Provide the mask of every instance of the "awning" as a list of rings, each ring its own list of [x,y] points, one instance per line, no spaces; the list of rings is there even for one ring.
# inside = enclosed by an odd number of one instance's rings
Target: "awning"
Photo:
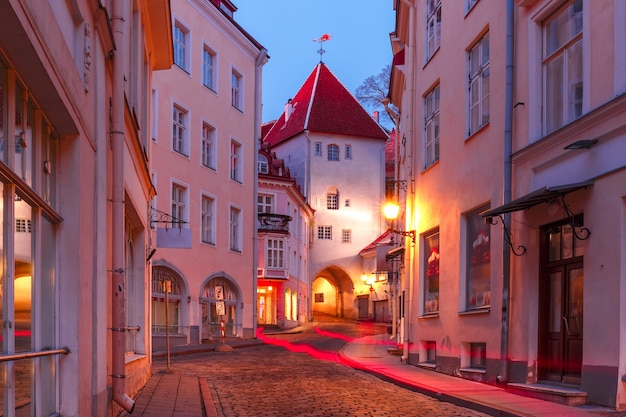
[[[546,203],[556,198],[559,198],[571,192],[591,186],[593,184],[593,180],[588,180],[586,181],[572,184],[556,186],[546,187],[539,189],[498,207],[481,213],[481,217],[488,218],[507,213],[524,210],[539,204],[542,203]]]
[[[391,250],[386,253],[386,260],[388,261],[393,259],[399,257],[403,256],[405,251],[405,246],[401,246],[399,247]]]

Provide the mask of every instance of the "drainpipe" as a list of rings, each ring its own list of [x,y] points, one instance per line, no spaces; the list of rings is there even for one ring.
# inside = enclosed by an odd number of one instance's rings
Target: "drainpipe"
[[[408,199],[415,195],[410,193],[414,169],[413,146],[412,142],[415,137],[415,128],[416,122],[414,116],[415,103],[416,99],[415,86],[415,50],[417,31],[411,30],[407,44],[405,45],[406,91],[408,95],[408,108],[401,114],[406,115],[404,121],[408,122],[405,148],[406,158],[404,173],[407,183],[407,189],[404,200],[406,217],[406,206]],[[405,249],[404,264],[404,277],[401,288],[404,293],[403,304],[407,309],[404,314],[412,314],[413,302],[414,272],[413,264],[414,258],[410,252],[415,250],[415,246],[410,246]],[[403,352],[401,360],[407,364],[409,356],[409,345],[411,341],[411,323],[405,318],[403,322],[404,329]],[[409,23],[409,28],[415,28],[416,22],[416,9],[412,1],[402,0],[410,8]],[[399,151],[401,145],[400,141],[405,142],[405,132],[400,132],[396,137],[398,153],[397,169],[400,170]],[[410,228],[406,227],[407,223],[405,217],[405,230],[415,230],[414,224],[415,200],[412,201],[412,216],[409,223]]]
[[[256,159],[259,154],[260,142],[262,139],[261,135],[262,113],[262,68],[267,58],[267,51],[264,47],[260,52],[255,62],[255,98],[254,133],[255,142],[254,146]],[[257,302],[257,296],[256,292],[258,283],[258,256],[257,252],[258,244],[258,233],[257,220],[256,217],[253,221],[254,232],[253,235],[253,271],[252,278],[253,282],[252,291],[253,325],[253,335],[256,335],[258,319]],[[254,201],[258,202],[258,167],[255,163],[254,178]]]
[[[124,149],[125,145],[124,130],[124,94],[125,48],[126,42],[125,38],[128,4],[125,0],[112,0],[112,28],[115,45],[115,51],[113,57],[111,125],[112,169],[112,296],[111,316],[112,329],[112,399],[126,411],[132,413],[135,403],[125,392],[125,342],[126,320],[125,304],[126,294],[124,251],[124,222]]]
[[[505,106],[504,147],[504,186],[503,205],[511,201],[512,169],[512,122],[513,100],[514,32],[514,0],[507,0],[506,7],[506,43]],[[502,309],[501,343],[500,362],[500,374],[497,378],[497,383],[507,383],[508,379],[510,323],[510,297],[511,275],[510,267],[511,255],[509,246],[504,241],[502,251],[503,258],[502,264],[503,270]],[[504,228],[510,230],[511,225],[510,213],[504,213]]]

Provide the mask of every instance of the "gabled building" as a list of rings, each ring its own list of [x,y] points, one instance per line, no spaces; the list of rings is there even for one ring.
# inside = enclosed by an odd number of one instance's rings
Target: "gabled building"
[[[623,128],[626,109],[626,49],[623,42],[626,12],[623,2],[598,2],[581,0],[433,1],[396,1],[396,30],[391,38],[394,55],[390,100],[401,109],[399,136],[407,140],[400,159],[400,177],[415,185],[416,194],[406,194],[404,229],[417,231],[417,240],[406,253],[407,326],[404,359],[410,364],[483,382],[496,383],[516,392],[571,404],[595,404],[626,410],[626,329],[622,323],[626,307],[626,275],[624,267],[626,172],[626,136]]]
[[[288,329],[307,322],[310,317],[310,297],[309,256],[310,228],[314,213],[308,204],[283,160],[277,158],[267,142],[263,142],[259,151],[258,160],[257,224],[258,238],[257,257],[258,261],[257,284],[257,321],[259,326],[277,326],[283,329]]]
[[[112,416],[135,408],[132,398],[151,376],[149,297],[150,277],[146,254],[150,246],[149,204],[154,194],[149,169],[151,101],[149,87],[153,71],[171,67],[172,45],[169,1],[159,0],[129,2],[124,0],[55,2],[10,1],[0,1],[0,192],[2,277],[0,282],[2,329],[2,389],[0,412],[3,416]]]
[[[359,251],[380,236],[384,228],[380,209],[385,197],[385,183],[384,146],[388,136],[384,129],[372,118],[326,66],[320,62],[314,69],[296,94],[288,102],[283,113],[273,124],[263,139],[284,162],[302,190],[306,200],[315,212],[309,255],[309,266],[312,278],[312,310],[342,317],[358,317],[355,284],[362,285],[361,277],[363,273]]]
[[[246,337],[254,335],[256,323],[256,234],[257,218],[255,194],[257,183],[256,165],[261,127],[261,84],[262,68],[269,58],[265,49],[234,20],[235,7],[230,1],[194,1],[172,2],[172,23],[174,46],[174,64],[172,70],[154,75],[152,100],[155,104],[154,127],[152,138],[152,179],[157,191],[152,207],[152,224],[155,234],[152,261],[152,331],[154,348],[164,349],[168,333],[171,344],[196,344],[204,340],[221,337],[221,326],[223,321],[226,337]]]

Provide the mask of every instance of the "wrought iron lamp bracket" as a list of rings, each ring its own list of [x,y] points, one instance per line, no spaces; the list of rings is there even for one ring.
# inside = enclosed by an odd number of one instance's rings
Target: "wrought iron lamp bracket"
[[[173,216],[152,207],[151,212],[151,216],[150,223],[165,223],[167,228],[168,225],[183,224],[189,223],[188,222]]]
[[[581,226],[580,227],[576,225],[576,219],[574,214],[569,207],[565,201],[564,195],[560,195],[561,202],[566,215],[569,219],[570,226],[575,237],[579,240],[585,240],[589,238],[591,233],[589,229],[585,227]],[[579,229],[581,234],[577,233],[577,228]]]
[[[527,251],[526,246],[522,245],[518,245],[516,250],[513,246],[511,237],[511,233],[501,213],[496,215],[499,217],[504,230],[504,234],[505,242],[509,247],[512,253],[516,256],[520,256],[524,255]],[[487,217],[487,222],[492,225],[497,225],[497,219],[495,222],[493,217]]]
[[[416,242],[416,232],[415,230],[405,231],[397,230],[392,228],[388,229],[393,233],[398,234],[405,237],[410,237],[414,245]]]

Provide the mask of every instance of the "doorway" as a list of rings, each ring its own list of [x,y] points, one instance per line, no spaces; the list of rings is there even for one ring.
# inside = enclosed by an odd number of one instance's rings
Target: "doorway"
[[[548,261],[543,265],[540,284],[539,347],[538,375],[540,380],[553,383],[580,385],[583,355],[584,289],[584,277],[582,255],[582,243],[575,237],[570,224],[548,228],[545,235],[547,238],[545,248]]]

